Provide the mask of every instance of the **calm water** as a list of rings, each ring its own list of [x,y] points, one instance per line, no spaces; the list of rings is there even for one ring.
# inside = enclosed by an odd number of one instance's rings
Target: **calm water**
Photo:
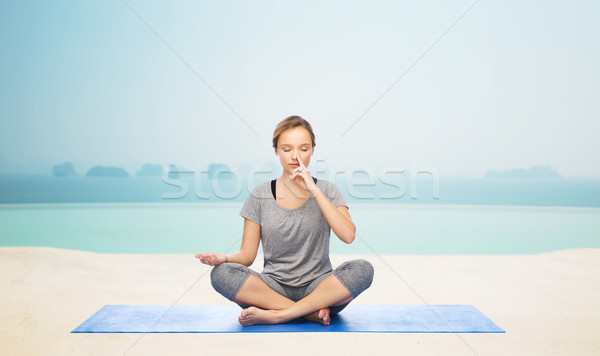
[[[444,204],[545,206],[600,207],[600,179],[472,179],[440,178],[435,188],[430,176],[422,176],[415,182],[405,179],[388,179],[384,182],[376,178],[371,180],[359,177],[349,182],[341,176],[334,180],[348,202],[356,203],[393,204]],[[0,204],[41,203],[114,203],[155,202],[160,203],[243,202],[252,188],[257,185],[274,178],[265,176],[258,177],[257,182],[248,183],[229,179],[216,180],[185,178],[165,182],[160,178],[142,178],[136,177],[118,178],[78,177],[57,178],[50,176],[0,176]]]
[[[345,245],[332,234],[331,253],[401,254],[529,254],[571,248],[600,248],[600,208],[580,207],[537,207],[515,206],[428,204],[355,204],[350,204],[350,211],[357,226],[357,238],[353,244]],[[239,248],[242,234],[243,218],[238,215],[242,202],[226,203],[195,203],[39,204],[0,204],[0,246],[46,246],[99,252],[124,253],[193,253],[207,251],[234,251]]]
[[[427,254],[524,254],[583,247],[600,248],[600,179],[440,179],[437,188],[426,175],[417,181],[404,180],[390,181],[356,179],[350,184],[343,180],[335,181],[345,196],[358,229],[356,242],[346,245],[333,236],[331,246],[332,253]],[[132,253],[192,253],[204,251],[235,251],[240,245],[243,220],[238,214],[251,188],[273,177],[259,177],[262,181],[250,184],[225,179],[213,181],[191,177],[166,181],[161,178],[112,178],[32,176],[0,176],[0,246],[45,246],[101,252]]]

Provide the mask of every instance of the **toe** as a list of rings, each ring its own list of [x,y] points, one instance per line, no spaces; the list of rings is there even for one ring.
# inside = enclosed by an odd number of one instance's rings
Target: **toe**
[[[241,315],[241,317],[246,317],[251,314],[252,314],[252,307],[248,307],[248,308],[242,310]]]

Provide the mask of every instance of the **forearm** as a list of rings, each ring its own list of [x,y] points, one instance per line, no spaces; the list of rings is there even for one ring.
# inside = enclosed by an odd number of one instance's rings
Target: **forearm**
[[[236,263],[241,264],[246,266],[250,266],[254,262],[255,256],[254,257],[254,258],[247,253],[242,250],[240,250],[235,253],[231,254],[225,254],[226,258],[225,262],[232,263]]]
[[[317,186],[312,192],[313,195],[323,214],[336,236],[346,243],[350,243],[354,240],[356,228],[353,222],[345,216],[335,207]]]

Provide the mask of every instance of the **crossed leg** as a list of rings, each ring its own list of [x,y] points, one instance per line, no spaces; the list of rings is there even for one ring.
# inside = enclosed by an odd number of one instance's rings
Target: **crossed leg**
[[[258,278],[252,275],[249,276],[238,292],[233,301],[245,308],[237,320],[244,326],[257,324],[274,324],[286,322],[300,317],[326,325],[330,323],[329,307],[345,304],[354,299],[348,289],[332,274],[326,278],[308,295],[296,303],[271,289],[268,285]]]

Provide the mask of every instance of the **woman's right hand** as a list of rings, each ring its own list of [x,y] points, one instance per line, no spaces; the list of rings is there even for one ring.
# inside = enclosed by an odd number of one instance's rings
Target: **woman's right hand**
[[[221,253],[211,252],[209,253],[200,253],[195,255],[195,257],[199,259],[201,263],[206,264],[211,266],[215,266],[225,262],[228,260],[226,255]]]

